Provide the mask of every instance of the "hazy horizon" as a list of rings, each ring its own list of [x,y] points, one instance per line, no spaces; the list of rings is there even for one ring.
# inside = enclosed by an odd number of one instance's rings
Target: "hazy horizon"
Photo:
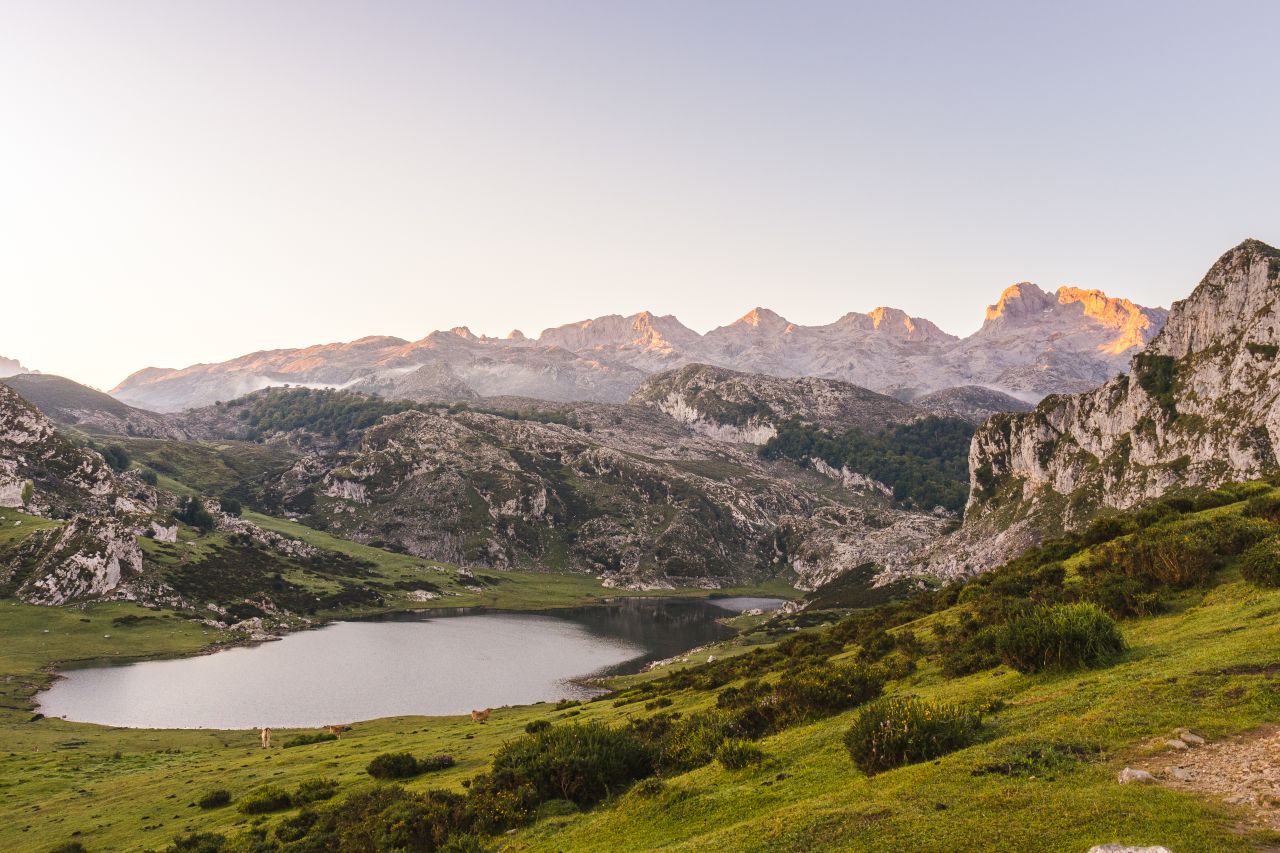
[[[66,0],[0,8],[0,89],[7,127],[0,137],[0,279],[11,299],[0,321],[0,355],[107,390],[140,368],[218,362],[246,353],[387,335],[416,340],[434,330],[466,325],[478,334],[526,333],[603,314],[668,313],[702,333],[760,304],[803,326],[890,305],[964,336],[981,325],[983,308],[1015,281],[1096,289],[1154,308],[1184,297],[1221,253],[1248,237],[1280,243],[1276,110],[1268,109],[1280,59],[1258,36],[1280,22],[1276,4],[1083,3],[1042,9],[1015,3],[888,5],[850,2],[548,3],[155,2]]]

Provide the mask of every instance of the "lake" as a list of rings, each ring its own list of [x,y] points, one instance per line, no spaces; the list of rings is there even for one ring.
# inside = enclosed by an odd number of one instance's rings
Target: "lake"
[[[124,727],[153,728],[303,728],[393,716],[464,714],[471,709],[594,697],[599,691],[574,679],[639,671],[644,665],[732,635],[733,631],[716,621],[738,611],[779,608],[783,600],[739,597],[718,599],[620,598],[596,605],[530,613],[458,611],[424,611],[333,624],[266,643],[188,658],[72,669],[39,697],[39,710],[47,716]]]

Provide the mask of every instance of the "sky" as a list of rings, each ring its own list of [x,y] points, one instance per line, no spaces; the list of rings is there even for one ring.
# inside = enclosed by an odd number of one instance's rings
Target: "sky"
[[[371,2],[196,0],[0,0],[0,354],[107,390],[136,369],[224,360],[247,352],[389,334],[411,339],[462,324],[481,334],[526,332],[607,313],[670,312],[700,332],[729,322],[759,304],[806,325],[887,304],[967,335],[1005,286],[1018,281],[1096,288],[1152,306],[1185,297],[1217,256],[1248,236],[1280,244],[1280,55],[1273,43],[1280,12],[1277,2],[753,2],[749,0]]]

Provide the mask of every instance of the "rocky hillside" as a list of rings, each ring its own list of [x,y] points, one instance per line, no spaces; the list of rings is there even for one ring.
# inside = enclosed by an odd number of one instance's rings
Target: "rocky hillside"
[[[833,323],[811,327],[795,324],[765,308],[756,308],[736,321],[701,335],[672,318],[643,312],[629,316],[611,315],[547,329],[535,340],[516,331],[504,338],[477,336],[464,327],[435,332],[418,341],[376,336],[347,343],[253,353],[224,363],[195,365],[181,369],[147,368],[132,375],[110,392],[121,401],[153,411],[171,412],[233,399],[263,388],[284,385],[349,389],[425,402],[452,402],[506,395],[561,401],[625,402],[649,374],[696,363],[779,377],[811,376],[839,380],[907,398],[965,385],[983,386],[1034,402],[1049,393],[1081,391],[1123,370],[1130,355],[1149,341],[1163,324],[1166,313],[1092,291],[1064,287],[1052,294],[1025,282],[1007,289],[987,311],[983,328],[964,340],[948,334],[929,321],[889,307],[845,314]]]
[[[1131,361],[1129,372],[1083,394],[1046,397],[1031,413],[995,415],[976,433],[969,458],[973,481],[964,530],[932,551],[924,565],[940,574],[955,574],[983,570],[1032,541],[1082,525],[1103,510],[1128,508],[1178,489],[1254,478],[1276,469],[1280,435],[1280,250],[1249,239],[1219,258],[1188,298],[1175,304],[1161,333]]]
[[[878,430],[889,424],[906,422],[921,415],[921,408],[846,382],[814,378],[781,379],[704,365],[692,365],[650,377],[631,397],[631,403],[652,406],[701,433],[727,440],[763,444],[776,434],[778,423],[797,416],[824,428]]]
[[[466,566],[563,568],[600,574],[612,585],[629,587],[726,586],[781,574],[811,588],[857,566],[896,564],[955,520],[953,515],[899,499],[891,487],[847,468],[805,459],[763,458],[760,446],[799,416],[834,429],[857,425],[873,431],[926,416],[922,410],[892,398],[829,380],[781,380],[704,367],[690,367],[653,377],[630,404],[581,403],[562,405],[490,398],[473,407],[393,403],[342,392],[273,389],[213,409],[234,437],[285,443],[306,451],[287,472],[259,487],[256,498],[265,509],[354,540]]]
[[[995,413],[1030,411],[1035,406],[1010,395],[984,387],[971,385],[951,388],[914,398],[909,402],[936,415],[963,419],[978,426]]]

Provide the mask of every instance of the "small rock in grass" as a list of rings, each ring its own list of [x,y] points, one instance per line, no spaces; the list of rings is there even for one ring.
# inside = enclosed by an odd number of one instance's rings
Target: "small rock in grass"
[[[1165,769],[1164,774],[1167,777],[1179,781],[1187,782],[1194,779],[1194,773],[1181,767],[1170,767]]]
[[[1191,746],[1200,746],[1205,743],[1205,739],[1191,731],[1186,729],[1179,729],[1177,732],[1178,737],[1184,742]]]
[[[1186,750],[1190,748],[1184,740],[1174,738],[1166,741],[1166,746],[1172,749],[1179,750]]]
[[[1118,775],[1118,780],[1120,784],[1128,784],[1132,783],[1147,784],[1153,783],[1156,780],[1152,774],[1144,770],[1126,767]]]

